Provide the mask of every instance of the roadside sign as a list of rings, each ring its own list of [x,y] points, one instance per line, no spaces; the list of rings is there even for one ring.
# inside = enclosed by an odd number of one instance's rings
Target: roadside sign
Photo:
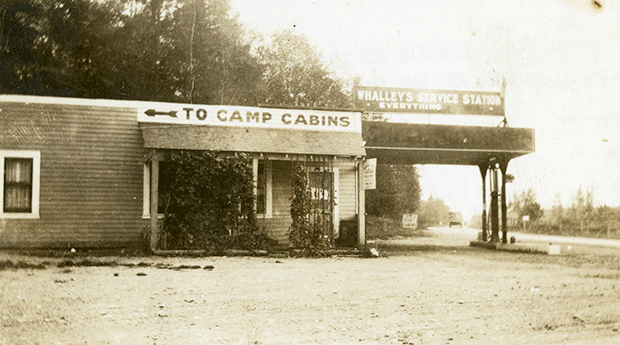
[[[356,86],[354,92],[355,107],[359,111],[386,113],[442,114],[504,116],[504,107],[502,93],[498,92],[467,91],[459,90],[436,90],[384,87]]]
[[[364,173],[364,190],[376,189],[376,172],[377,158],[372,158],[364,161],[363,171]]]
[[[417,214],[403,214],[402,219],[402,227],[405,228],[417,229]]]

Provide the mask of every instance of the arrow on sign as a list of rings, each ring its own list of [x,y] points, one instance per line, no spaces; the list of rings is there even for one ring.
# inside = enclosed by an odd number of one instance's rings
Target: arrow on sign
[[[154,109],[150,109],[143,112],[148,116],[166,115],[168,116],[176,118],[177,116],[177,111],[171,111],[167,112],[163,111],[157,111]]]

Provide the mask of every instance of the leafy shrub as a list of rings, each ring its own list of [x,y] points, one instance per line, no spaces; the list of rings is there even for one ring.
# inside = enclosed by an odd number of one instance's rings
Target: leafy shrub
[[[403,228],[400,220],[386,217],[367,216],[366,221],[366,236],[368,240],[387,239],[400,236],[405,237],[418,237],[423,236],[422,228],[418,226],[418,230],[415,229]]]
[[[253,206],[254,202],[252,168],[252,156],[245,154],[226,155],[213,151],[190,151],[180,150],[168,152],[165,158],[164,170],[161,177],[163,181],[162,189],[164,212],[163,232],[169,249],[203,249],[214,252],[237,246],[250,246],[257,245],[254,234],[259,230]],[[252,239],[246,244],[242,239]]]
[[[242,232],[234,240],[235,244],[235,248],[239,249],[254,250],[263,250],[272,251],[278,244],[278,242],[267,235],[261,232],[251,233],[246,232]]]

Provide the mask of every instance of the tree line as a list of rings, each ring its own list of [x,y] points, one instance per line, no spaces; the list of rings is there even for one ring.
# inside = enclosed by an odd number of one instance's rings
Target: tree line
[[[594,202],[593,191],[589,189],[583,190],[580,186],[577,192],[573,197],[569,206],[563,206],[559,195],[550,209],[543,209],[536,200],[536,196],[532,189],[514,195],[509,207],[516,217],[516,223],[511,227],[515,230],[524,230],[529,232],[570,236],[613,238],[620,238],[620,207],[611,207],[604,205],[595,206]],[[522,220],[527,215],[528,221]]]
[[[280,30],[267,37],[247,30],[232,13],[228,0],[130,0],[108,1],[84,0],[0,0],[0,93],[38,95],[228,105],[266,105],[345,108],[350,105],[350,96],[344,86],[345,81],[338,78],[330,71],[317,50],[305,37],[290,30]]]

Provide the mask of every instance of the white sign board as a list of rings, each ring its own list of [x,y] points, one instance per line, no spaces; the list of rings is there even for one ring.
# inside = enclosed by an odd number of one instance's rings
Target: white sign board
[[[257,128],[273,128],[320,131],[349,132],[356,132],[361,133],[361,113],[298,109],[285,109],[233,106],[205,105],[188,105],[169,103],[146,103],[137,111],[138,122],[197,125],[226,126],[252,127]]]
[[[356,109],[363,109],[368,112],[377,112],[381,113],[390,112],[405,113],[434,114],[481,115],[504,116],[503,96],[500,92],[493,92],[452,90],[435,90],[383,87],[356,86],[354,92],[354,100]]]
[[[364,190],[376,189],[376,172],[377,158],[371,158],[363,162],[364,182]]]
[[[523,221],[529,221],[530,219],[529,215],[524,215],[522,218]]]
[[[405,228],[417,229],[417,214],[404,214],[402,217],[402,227]]]

